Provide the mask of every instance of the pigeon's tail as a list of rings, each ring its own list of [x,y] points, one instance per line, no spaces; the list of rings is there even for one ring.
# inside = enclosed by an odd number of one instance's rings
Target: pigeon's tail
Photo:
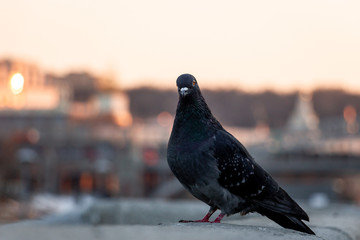
[[[259,213],[265,216],[279,224],[281,226],[285,228],[291,229],[299,231],[310,234],[315,235],[315,233],[304,223],[298,218],[294,216],[282,214],[277,212],[271,211],[271,210],[260,207],[257,211]]]
[[[278,191],[272,194],[268,194],[265,198],[260,201],[256,201],[258,207],[256,211],[261,214],[266,216],[280,225],[286,228],[292,229],[303,232],[316,235],[304,222],[303,224],[302,220],[309,221],[309,217],[303,209],[281,188],[279,188]]]

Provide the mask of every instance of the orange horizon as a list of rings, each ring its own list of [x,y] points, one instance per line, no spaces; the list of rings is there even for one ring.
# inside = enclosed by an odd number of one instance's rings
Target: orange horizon
[[[301,92],[309,93],[319,89],[342,90],[347,92],[360,94],[360,86],[356,81],[355,85],[359,85],[359,87],[353,87],[342,84],[340,80],[336,80],[330,81],[330,84],[321,84],[330,80],[315,81],[311,87],[311,82],[308,82],[308,86],[301,86],[301,81],[299,85],[295,83],[282,85],[275,85],[272,83],[277,81],[268,81],[264,84],[260,84],[256,86],[249,84],[246,80],[222,79],[201,79],[197,78],[201,89],[218,90],[232,90],[232,89],[241,91],[254,93],[268,91],[286,94],[286,93]],[[124,79],[119,79],[113,71],[102,73],[97,73],[94,69],[86,68],[71,68],[61,71],[49,71],[41,67],[37,62],[38,61],[25,60],[21,58],[11,57],[0,59],[1,60],[7,60],[19,62],[39,67],[46,74],[61,76],[66,74],[84,72],[100,79],[110,79],[115,81],[117,87],[124,89],[134,89],[143,87],[161,89],[170,89],[168,90],[176,89],[176,79],[180,73],[174,73],[173,79],[162,79],[151,77],[144,78],[132,81],[127,81]],[[126,82],[133,82],[130,84],[126,84]]]
[[[200,0],[194,1],[169,2],[161,0],[147,1],[143,0],[127,1],[90,2],[85,0],[73,1],[68,0],[58,1],[39,0],[34,2],[20,0],[3,3],[0,18],[0,32],[4,37],[0,46],[0,56],[14,56],[21,59],[31,59],[47,71],[61,74],[74,70],[82,70],[99,75],[108,75],[117,80],[121,87],[128,88],[149,84],[161,88],[174,88],[177,76],[185,72],[192,73],[198,80],[202,88],[237,88],[249,91],[261,91],[267,89],[283,92],[302,90],[309,91],[318,88],[339,88],[354,92],[360,92],[360,73],[358,65],[360,61],[360,13],[360,1],[351,0],[346,2],[321,0],[317,1],[306,0],[299,2],[291,2],[284,0],[230,1],[222,2]]]

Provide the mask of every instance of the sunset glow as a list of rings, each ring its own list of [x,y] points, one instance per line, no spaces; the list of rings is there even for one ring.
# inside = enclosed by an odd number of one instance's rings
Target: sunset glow
[[[11,77],[10,84],[11,89],[12,93],[16,95],[21,93],[23,91],[24,83],[24,78],[21,73],[16,73]]]
[[[128,88],[144,85],[163,88],[174,88],[176,77],[183,73],[190,73],[197,77],[202,88],[236,88],[251,91],[259,91],[270,89],[278,91],[311,90],[321,87],[326,88],[341,88],[360,93],[360,72],[358,68],[360,60],[360,13],[360,1],[336,1],[318,0],[290,1],[282,0],[268,1],[264,0],[248,1],[194,1],[186,0],[177,2],[156,0],[150,2],[142,0],[128,1],[69,1],[30,1],[20,0],[7,2],[2,7],[0,18],[0,31],[5,35],[0,46],[0,55],[29,59],[37,63],[47,71],[62,74],[72,70],[93,72],[100,75],[112,72],[115,79],[121,87]],[[13,10],[20,11],[19,17],[12,19]]]

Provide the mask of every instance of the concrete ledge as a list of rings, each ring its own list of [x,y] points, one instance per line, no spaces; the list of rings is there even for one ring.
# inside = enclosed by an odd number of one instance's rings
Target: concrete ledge
[[[95,201],[93,205],[81,212],[74,212],[60,216],[49,217],[42,220],[22,222],[15,224],[4,225],[0,227],[0,239],[8,240],[23,239],[35,240],[50,239],[54,240],[73,239],[85,240],[98,239],[151,239],[175,239],[205,239],[209,240],[228,239],[239,239],[243,240],[252,239],[321,239],[356,240],[360,239],[360,209],[354,206],[346,205],[332,205],[323,209],[306,209],[310,216],[311,221],[308,225],[316,232],[317,236],[310,235],[282,228],[268,219],[259,215],[253,214],[243,217],[237,215],[225,218],[222,224],[196,223],[178,223],[178,219],[201,219],[208,209],[206,205],[196,201],[174,201],[125,199],[116,201]]]
[[[76,226],[69,226],[65,225],[59,226],[4,226],[0,228],[1,239],[8,240],[17,240],[21,239],[38,240],[46,240],[50,239],[54,240],[73,239],[81,240],[82,239],[90,240],[95,239],[109,240],[114,239],[153,240],[164,239],[181,240],[185,239],[190,240],[197,240],[201,239],[214,240],[222,239],[237,240],[257,239],[284,240],[321,239],[335,239],[348,240],[352,239],[347,234],[336,229],[328,228],[314,228],[317,236],[310,235],[273,227],[251,226],[243,225],[225,224],[192,223],[190,224],[170,224],[154,226],[144,225],[125,225],[101,226],[93,227],[84,225]]]

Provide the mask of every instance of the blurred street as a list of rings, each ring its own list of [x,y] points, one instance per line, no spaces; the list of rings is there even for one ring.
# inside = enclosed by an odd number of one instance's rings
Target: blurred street
[[[4,59],[0,61],[0,145],[0,223],[7,223],[59,214],[70,209],[78,209],[79,202],[85,201],[89,204],[96,199],[141,198],[146,199],[192,199],[170,171],[166,158],[167,145],[174,117],[177,99],[177,91],[145,88],[125,90],[116,85],[112,79],[98,77],[86,72],[79,73],[73,72],[63,75],[44,73],[39,66],[18,60]],[[325,207],[332,203],[360,204],[360,133],[359,129],[360,95],[334,90],[317,90],[312,93],[300,93],[285,94],[266,92],[252,94],[239,91],[212,91],[204,89],[204,94],[215,114],[225,124],[225,128],[243,143],[259,164],[269,172],[291,196],[315,207]],[[247,117],[238,113],[247,111]]]

